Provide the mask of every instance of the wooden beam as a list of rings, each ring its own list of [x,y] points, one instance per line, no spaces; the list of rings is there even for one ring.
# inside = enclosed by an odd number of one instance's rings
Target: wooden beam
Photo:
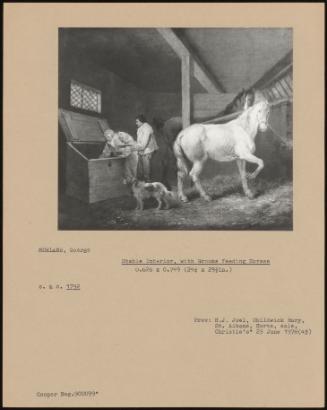
[[[182,120],[183,128],[189,127],[191,120],[191,95],[190,91],[191,85],[191,59],[189,54],[185,54],[182,58],[182,71],[181,69],[182,77]]]
[[[218,86],[214,83],[209,78],[199,64],[198,64],[195,60],[193,65],[194,67],[194,76],[202,86],[207,92],[212,93],[223,92],[222,88]]]
[[[187,44],[178,37],[172,29],[168,28],[157,28],[157,30],[160,34],[167,42],[179,57],[181,59],[186,55],[191,55],[193,62],[193,75],[207,92],[216,93],[223,92],[225,91],[222,86],[215,81],[209,74],[199,59],[195,56],[193,52]]]
[[[225,123],[232,120],[236,118],[243,113],[243,111],[240,111],[222,116],[219,116],[203,122],[201,123],[205,124],[214,124]],[[285,103],[292,103],[293,101],[292,99],[286,98],[284,99],[280,99],[271,103],[270,102],[270,107],[273,107],[278,106]]]
[[[265,72],[263,76],[253,84],[251,88],[260,89],[266,88],[270,85],[275,81],[282,77],[283,75],[289,71],[292,71],[293,61],[293,51],[291,50],[269,70]]]
[[[182,42],[171,29],[167,28],[156,28],[159,33],[167,42],[179,57],[182,59],[183,55],[188,54],[188,51]]]
[[[280,80],[281,83],[285,90],[286,90],[287,94],[287,95],[292,96],[292,91],[288,85],[284,78]]]
[[[293,65],[292,63],[285,67],[281,70],[275,75],[267,81],[264,85],[264,87],[266,87],[278,80],[286,74],[284,73],[287,73],[291,71],[293,67]]]
[[[275,86],[280,94],[281,94],[282,98],[286,98],[288,95],[285,91],[283,87],[282,86],[280,81],[277,81],[275,85]]]
[[[275,96],[271,89],[267,88],[266,90],[270,99],[274,100]]]

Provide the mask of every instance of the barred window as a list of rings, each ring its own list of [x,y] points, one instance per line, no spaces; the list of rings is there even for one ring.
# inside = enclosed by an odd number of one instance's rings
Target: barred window
[[[100,91],[90,87],[82,84],[75,81],[71,81],[70,96],[70,103],[72,107],[74,107],[99,113],[101,113],[101,93]]]

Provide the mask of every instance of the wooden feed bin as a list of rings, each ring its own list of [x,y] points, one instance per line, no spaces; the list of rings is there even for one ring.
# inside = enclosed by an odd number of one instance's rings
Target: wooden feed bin
[[[81,114],[73,112],[67,110],[59,109],[59,122],[65,135],[67,143],[66,152],[66,194],[87,203],[92,203],[129,194],[127,187],[123,184],[124,170],[124,163],[125,159],[123,157],[99,158],[102,152],[106,142],[104,135],[104,130],[109,128],[107,121],[104,119]]]

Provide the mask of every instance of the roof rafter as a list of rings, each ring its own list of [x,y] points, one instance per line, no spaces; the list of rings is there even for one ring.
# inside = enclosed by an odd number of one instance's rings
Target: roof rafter
[[[271,68],[263,74],[263,76],[253,84],[251,88],[264,88],[270,85],[275,81],[282,77],[286,73],[292,70],[293,64],[293,51],[291,50],[280,60]]]
[[[178,37],[174,31],[170,28],[157,28],[157,30],[160,34],[167,42],[179,57],[181,60],[186,55],[191,56],[193,61],[193,75],[206,90],[207,91],[213,93],[218,93],[225,92],[224,88],[210,75],[194,52],[182,39]]]

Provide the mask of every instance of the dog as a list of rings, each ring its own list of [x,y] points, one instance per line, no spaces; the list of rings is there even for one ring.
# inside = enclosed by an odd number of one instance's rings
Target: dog
[[[165,187],[165,185],[159,182],[146,182],[142,181],[134,180],[131,186],[133,194],[137,202],[136,210],[144,210],[144,200],[152,197],[156,199],[158,203],[157,210],[161,209],[163,203],[164,205],[164,209],[168,209],[170,206],[170,200],[174,198],[174,194]]]

